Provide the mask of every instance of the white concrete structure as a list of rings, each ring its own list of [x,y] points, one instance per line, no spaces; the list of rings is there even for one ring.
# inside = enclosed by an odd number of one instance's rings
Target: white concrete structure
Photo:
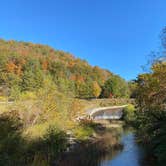
[[[90,117],[91,118],[96,120],[103,119],[117,119],[117,120],[122,118],[123,114],[123,109],[128,105],[121,105],[123,106],[119,106],[103,107],[95,108],[87,111],[87,113]]]

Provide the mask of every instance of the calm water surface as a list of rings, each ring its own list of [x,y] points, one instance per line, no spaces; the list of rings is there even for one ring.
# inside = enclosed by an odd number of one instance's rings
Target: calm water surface
[[[108,154],[108,156],[102,161],[101,162],[100,166],[143,166],[142,161],[143,161],[144,153],[142,148],[136,143],[134,133],[131,131],[127,133],[123,133],[121,141],[124,146],[123,150],[117,154],[117,155],[112,158],[112,156],[113,154]],[[110,159],[109,160],[109,155],[110,155]]]
[[[100,147],[98,144],[91,146],[86,146],[80,147],[73,152],[68,154],[62,158],[61,163],[60,161],[59,166],[148,166],[148,165],[143,164],[144,152],[142,148],[136,143],[135,138],[134,132],[132,130],[128,130],[122,132],[120,141],[123,146],[123,148],[114,148],[110,149],[108,153],[103,153],[100,151]],[[108,142],[106,141],[108,143],[109,143],[109,139]]]

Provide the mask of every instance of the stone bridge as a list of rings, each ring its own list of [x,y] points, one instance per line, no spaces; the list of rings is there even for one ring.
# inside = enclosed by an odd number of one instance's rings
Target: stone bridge
[[[120,106],[116,106],[106,107],[101,107],[88,110],[87,113],[90,118],[96,120],[104,120],[102,119],[111,120],[118,120],[122,118],[123,114],[123,109],[128,105],[124,105]]]

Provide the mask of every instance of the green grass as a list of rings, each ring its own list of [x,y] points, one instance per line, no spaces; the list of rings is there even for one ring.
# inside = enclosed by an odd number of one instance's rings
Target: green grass
[[[93,128],[85,126],[77,126],[74,130],[74,134],[76,138],[77,139],[81,141],[82,140],[83,141],[88,140],[90,136],[92,136],[94,132]]]

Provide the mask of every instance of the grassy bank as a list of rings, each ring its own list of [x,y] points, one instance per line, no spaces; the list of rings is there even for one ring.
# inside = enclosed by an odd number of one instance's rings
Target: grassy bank
[[[100,138],[99,133],[97,133],[98,129],[96,125],[90,121],[79,122],[75,120],[79,115],[84,115],[86,110],[90,108],[105,106],[115,105],[115,103],[119,105],[126,104],[127,100],[123,99],[112,99],[82,100],[74,98],[70,98],[63,94],[58,92],[47,84],[47,88],[41,89],[35,93],[29,93],[23,94],[19,98],[11,103],[1,103],[0,126],[2,132],[0,134],[0,165],[11,165],[11,163],[15,165],[36,165],[34,166],[42,165],[44,166],[53,164],[59,157],[69,146],[70,142],[70,138],[74,138],[75,142],[85,142],[91,139]],[[112,136],[111,140],[114,141]]]
[[[90,140],[77,144],[73,150],[68,153],[63,153],[59,161],[58,162],[59,165],[64,166],[68,165],[69,166],[86,166],[84,165],[93,166],[97,166],[100,162],[106,155],[111,153],[112,158],[120,151],[124,148],[123,147],[119,142],[120,142],[121,130],[116,128],[105,128],[99,129],[99,127],[96,131],[96,136],[94,140]]]

